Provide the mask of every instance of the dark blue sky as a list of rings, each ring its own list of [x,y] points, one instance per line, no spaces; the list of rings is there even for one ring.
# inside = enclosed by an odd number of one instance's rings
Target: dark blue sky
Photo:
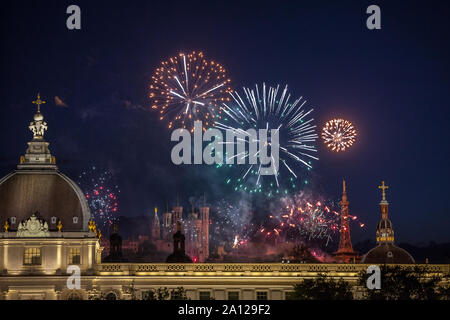
[[[122,216],[147,214],[156,205],[160,207],[175,200],[177,191],[184,200],[207,192],[210,200],[227,196],[216,173],[208,168],[176,167],[170,163],[169,132],[148,109],[148,87],[152,73],[162,60],[181,51],[200,50],[226,67],[235,87],[250,86],[255,83],[288,84],[295,95],[304,95],[315,109],[314,116],[319,127],[331,117],[342,117],[353,121],[359,132],[357,143],[345,154],[333,154],[318,143],[320,160],[314,168],[317,182],[328,197],[339,198],[342,177],[348,180],[350,211],[366,223],[366,228],[352,233],[354,241],[373,237],[379,216],[380,193],[377,187],[383,179],[389,186],[390,215],[399,242],[449,241],[450,190],[449,153],[450,54],[448,17],[450,9],[446,2],[381,1],[260,1],[182,2],[160,1],[75,1],[11,1],[3,6],[1,14],[1,136],[0,174],[5,174],[13,169],[31,136],[27,126],[34,112],[31,102],[39,90],[48,103],[42,108],[49,126],[46,138],[61,170],[75,178],[82,169],[93,165],[106,167],[114,172],[122,190],[120,207]],[[82,31],[69,31],[66,27],[66,7],[71,4],[80,5],[82,13]],[[366,28],[366,7],[375,3],[381,7],[382,30],[371,31]],[[53,102],[54,95],[62,98],[68,107],[57,107]]]

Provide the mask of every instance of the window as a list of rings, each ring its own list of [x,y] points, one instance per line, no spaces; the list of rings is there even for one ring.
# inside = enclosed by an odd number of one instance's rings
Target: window
[[[228,300],[239,300],[239,292],[237,291],[232,291],[228,292]]]
[[[11,217],[11,224],[15,224],[16,222],[16,217]]]
[[[268,300],[268,292],[266,291],[257,291],[256,294],[256,300]]]
[[[24,252],[24,265],[41,265],[41,252],[40,248],[26,248]]]
[[[200,291],[199,294],[199,300],[210,300],[211,298],[211,293],[208,291]]]
[[[56,224],[57,220],[58,219],[54,216],[52,217],[51,218],[51,222],[52,224]]]
[[[74,264],[76,265],[81,263],[81,259],[80,248],[70,248],[69,253],[69,264]]]
[[[74,216],[76,217],[73,217],[73,223],[76,224],[78,223],[78,217]]]

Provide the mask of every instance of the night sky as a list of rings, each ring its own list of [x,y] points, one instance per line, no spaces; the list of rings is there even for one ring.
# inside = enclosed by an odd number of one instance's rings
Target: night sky
[[[293,95],[305,97],[314,109],[314,119],[319,128],[329,119],[338,116],[352,121],[359,132],[355,146],[345,153],[332,153],[317,140],[319,161],[314,166],[314,182],[326,196],[336,199],[340,197],[342,178],[347,179],[350,212],[367,224],[364,229],[352,230],[352,240],[374,239],[381,195],[378,187],[383,179],[389,186],[387,197],[397,242],[449,241],[450,206],[449,131],[450,78],[449,5],[444,2],[310,1],[233,2],[229,1],[182,2],[162,1],[12,1],[2,4],[1,17],[1,139],[0,174],[4,175],[13,170],[32,135],[27,127],[35,111],[31,102],[39,91],[47,103],[42,109],[49,128],[45,137],[61,171],[75,180],[81,171],[92,166],[111,170],[120,186],[120,215],[133,216],[150,214],[154,205],[165,209],[166,203],[173,204],[178,192],[186,207],[189,197],[200,197],[205,192],[210,202],[226,197],[237,199],[243,195],[229,192],[214,168],[203,166],[176,166],[170,163],[170,131],[149,108],[148,89],[152,74],[161,61],[182,51],[200,50],[226,67],[234,88],[265,82],[271,85],[288,84]],[[82,15],[82,30],[70,32],[66,27],[66,7],[71,4],[80,5]],[[366,9],[371,3],[381,6],[382,29],[371,31],[366,28]],[[67,106],[55,106],[54,96],[59,97]]]

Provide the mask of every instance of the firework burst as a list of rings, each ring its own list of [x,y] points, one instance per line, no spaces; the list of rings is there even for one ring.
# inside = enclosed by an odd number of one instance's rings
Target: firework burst
[[[261,175],[261,165],[255,164],[249,165],[238,178],[227,177],[227,184],[234,183],[236,191],[240,190],[252,192],[263,192],[270,196],[282,192],[287,193],[287,188],[295,188],[298,183],[306,184],[308,180],[300,179],[297,167],[301,166],[309,171],[312,167],[312,160],[319,160],[313,155],[316,151],[314,144],[318,137],[315,131],[312,118],[308,118],[313,110],[305,107],[306,101],[301,97],[294,101],[286,86],[281,91],[279,86],[275,87],[267,87],[264,83],[261,88],[256,85],[255,89],[243,88],[244,99],[236,92],[231,92],[232,103],[223,103],[223,121],[216,121],[216,127],[225,130],[229,130],[238,135],[244,133],[250,129],[259,129],[274,130],[279,136],[279,157],[280,162],[278,171],[274,170],[275,174],[268,176]],[[250,159],[250,148],[245,149],[249,151],[239,153],[233,156],[242,159]],[[268,150],[272,147],[270,138],[268,144]],[[259,158],[259,150],[253,156]],[[225,163],[229,160],[225,152]],[[244,142],[248,145],[248,139]],[[283,177],[284,181],[279,181]]]
[[[260,228],[259,232],[264,234],[268,238],[281,238],[283,241],[292,242],[304,241],[309,243],[318,242],[324,243],[326,247],[335,237],[339,235],[340,217],[339,209],[334,209],[337,207],[333,201],[318,200],[302,192],[293,196],[280,199],[279,209],[269,216],[269,220],[264,226]],[[349,214],[350,221],[356,221],[357,217]],[[364,227],[363,223],[358,222],[359,226]]]
[[[79,176],[79,183],[85,195],[92,213],[92,217],[95,222],[102,230],[104,232],[108,231],[109,226],[118,220],[118,195],[120,191],[119,187],[113,182],[114,180],[113,176],[110,171],[101,170],[95,167],[91,167],[90,169],[82,172]]]
[[[225,200],[220,200],[212,206],[212,223],[213,223],[211,236],[211,240],[218,244],[222,243],[227,244],[234,248],[244,244],[248,241],[250,234],[253,230],[253,226],[250,222],[251,218],[250,204],[242,200],[235,204]]]
[[[333,151],[337,152],[344,151],[353,145],[357,134],[355,129],[351,122],[343,119],[332,119],[326,123],[322,130],[322,138],[326,146]]]
[[[205,127],[214,125],[216,117],[220,118],[220,111],[218,107],[224,102],[229,100],[227,93],[231,92],[230,81],[226,74],[226,70],[218,62],[206,60],[202,52],[195,51],[188,54],[181,53],[177,56],[169,58],[167,61],[163,61],[152,77],[152,83],[150,87],[151,108],[159,111],[161,120],[167,119],[169,122],[168,127],[171,128],[176,124],[193,131],[193,122],[200,119]]]

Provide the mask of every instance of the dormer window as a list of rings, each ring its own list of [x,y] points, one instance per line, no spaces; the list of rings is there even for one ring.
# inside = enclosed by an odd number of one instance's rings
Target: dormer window
[[[57,217],[53,216],[52,218],[51,216],[51,222],[52,224],[56,224],[57,222]]]
[[[76,224],[78,223],[78,217],[73,217],[73,223]]]

